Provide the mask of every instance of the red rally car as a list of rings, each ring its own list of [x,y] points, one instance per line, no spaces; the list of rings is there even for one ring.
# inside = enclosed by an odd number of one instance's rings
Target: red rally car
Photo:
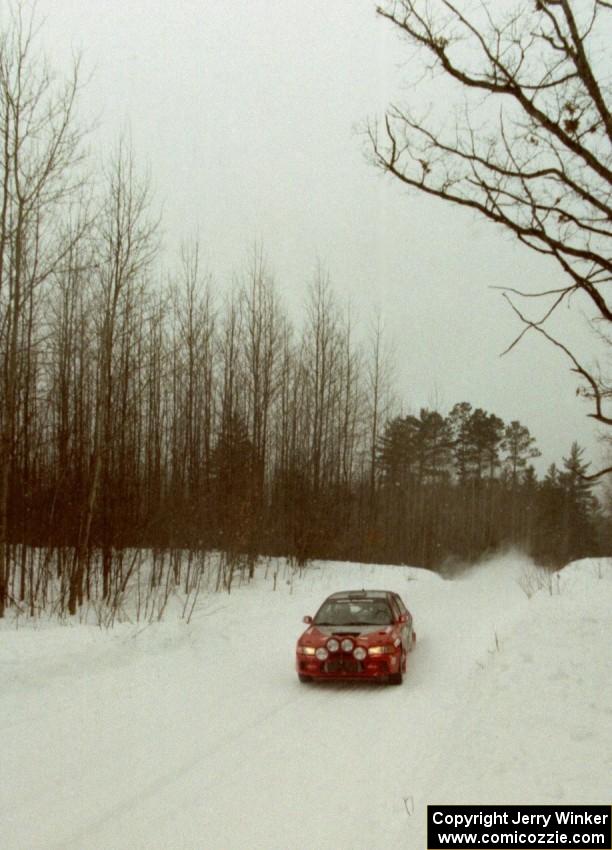
[[[298,640],[296,650],[296,668],[300,682],[330,679],[385,679],[391,684],[401,684],[407,665],[407,657],[416,641],[412,617],[399,595],[391,591],[359,590],[334,593],[325,600],[314,617],[306,616],[303,621],[309,626]]]

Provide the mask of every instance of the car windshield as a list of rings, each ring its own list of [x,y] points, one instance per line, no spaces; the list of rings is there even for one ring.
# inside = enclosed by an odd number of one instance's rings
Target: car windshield
[[[314,625],[346,626],[360,625],[391,625],[393,621],[389,604],[383,599],[364,598],[366,599],[336,599],[326,600],[314,618]]]

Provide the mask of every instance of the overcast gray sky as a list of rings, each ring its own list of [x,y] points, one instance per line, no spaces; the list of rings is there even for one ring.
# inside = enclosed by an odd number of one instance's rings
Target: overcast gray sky
[[[293,315],[297,316],[318,261],[324,264],[339,300],[349,299],[363,326],[379,306],[396,354],[396,387],[405,411],[436,405],[443,413],[460,400],[528,425],[544,456],[540,469],[566,455],[575,438],[597,463],[600,452],[586,404],[575,397],[575,382],[562,355],[535,337],[526,339],[510,355],[499,357],[521,328],[495,286],[559,286],[557,267],[517,245],[501,232],[457,210],[413,194],[375,170],[364,157],[364,140],[355,129],[369,117],[380,116],[389,102],[415,101],[425,107],[430,93],[405,83],[415,71],[411,56],[385,22],[376,16],[373,0],[223,0],[38,0],[38,16],[45,18],[43,34],[56,65],[68,63],[72,49],[82,52],[85,69],[93,75],[82,96],[82,115],[101,119],[92,141],[102,150],[127,129],[140,167],[150,170],[157,200],[163,208],[164,246],[170,258],[182,239],[198,235],[206,262],[220,288],[241,270],[255,240],[263,245],[269,265]]]

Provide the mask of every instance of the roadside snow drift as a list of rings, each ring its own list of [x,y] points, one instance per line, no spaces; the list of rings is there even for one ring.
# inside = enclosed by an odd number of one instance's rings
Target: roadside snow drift
[[[521,556],[510,555],[478,566],[463,578],[450,581],[416,568],[316,562],[298,574],[282,564],[276,582],[262,568],[251,585],[201,597],[189,625],[168,612],[166,621],[143,627],[120,625],[109,631],[79,624],[5,622],[0,626],[1,844],[3,850],[328,850],[375,850],[392,845],[415,850],[425,847],[426,803],[610,803],[612,768],[612,564],[604,560],[576,562],[546,582]],[[293,668],[294,648],[304,614],[312,614],[325,596],[335,590],[360,587],[396,589],[413,613],[418,642],[402,687],[349,682],[300,685]]]

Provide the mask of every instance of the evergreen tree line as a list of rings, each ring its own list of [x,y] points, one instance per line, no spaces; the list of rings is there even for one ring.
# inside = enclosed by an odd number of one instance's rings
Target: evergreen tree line
[[[497,416],[463,402],[454,405],[447,417],[423,408],[418,416],[395,417],[388,422],[377,444],[380,513],[384,520],[378,531],[388,548],[388,557],[434,566],[447,559],[472,560],[504,546],[517,546],[542,563],[556,565],[607,549],[609,522],[592,491],[594,485],[586,479],[589,464],[584,460],[584,450],[574,441],[559,470],[553,463],[540,481],[530,461],[541,454],[527,427],[516,421],[506,424]]]
[[[552,470],[542,483],[525,463],[534,450],[523,428],[459,404],[446,419],[432,412],[386,422],[388,377],[380,324],[365,345],[357,344],[350,314],[340,311],[325,272],[319,268],[307,289],[302,326],[293,328],[259,249],[254,250],[231,292],[221,299],[200,266],[197,243],[183,248],[176,270],[163,276],[158,257],[158,224],[151,212],[150,186],[139,177],[130,151],[121,143],[100,169],[84,153],[84,138],[74,115],[79,73],[59,83],[35,53],[33,31],[18,12],[0,37],[0,617],[7,605],[24,598],[37,580],[28,551],[60,552],[53,562],[67,592],[66,606],[72,613],[97,584],[104,599],[113,592],[115,554],[129,547],[164,547],[289,556],[301,561],[314,556],[438,564],[451,554],[472,558],[498,544],[519,543],[542,557],[560,560],[596,546],[594,501],[580,476],[583,462],[577,447],[560,472]],[[101,574],[92,575],[92,552]]]

